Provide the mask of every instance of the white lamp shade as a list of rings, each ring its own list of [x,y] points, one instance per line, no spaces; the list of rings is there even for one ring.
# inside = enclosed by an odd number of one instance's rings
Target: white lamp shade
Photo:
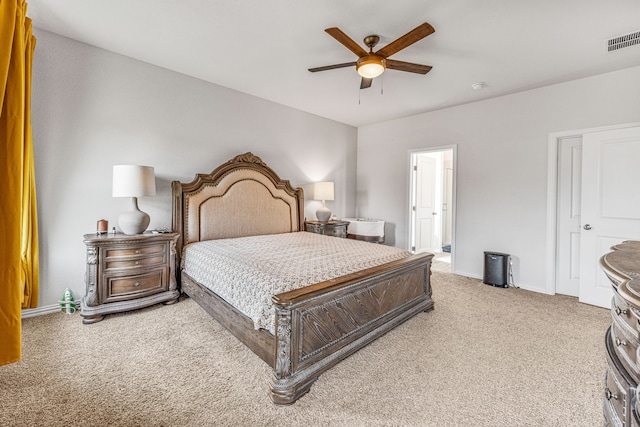
[[[156,194],[156,185],[155,181],[154,168],[149,166],[125,165],[113,165],[113,176],[112,197],[131,197],[152,196]]]
[[[334,182],[316,182],[313,187],[314,193],[313,200],[322,200],[324,201],[329,200],[334,200]]]

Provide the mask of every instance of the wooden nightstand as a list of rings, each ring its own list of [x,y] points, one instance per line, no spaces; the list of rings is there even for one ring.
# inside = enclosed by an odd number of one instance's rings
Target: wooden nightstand
[[[345,238],[347,237],[347,228],[350,222],[346,221],[332,220],[327,222],[313,221],[305,221],[306,231],[330,236]]]
[[[84,235],[84,242],[86,246],[86,293],[81,302],[81,314],[84,324],[94,323],[103,319],[106,314],[121,312],[140,308],[159,303],[171,304],[176,302],[180,294],[177,288],[177,282],[175,274],[175,249],[178,233],[169,233],[159,234],[147,233],[138,235],[110,234],[101,235],[91,234]]]

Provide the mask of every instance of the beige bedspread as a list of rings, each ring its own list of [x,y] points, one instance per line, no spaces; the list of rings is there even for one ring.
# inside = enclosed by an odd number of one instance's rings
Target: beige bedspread
[[[185,247],[182,261],[184,269],[188,275],[214,292],[253,320],[256,329],[263,328],[273,333],[275,326],[271,296],[397,260],[411,255],[411,253],[397,248],[348,239],[325,236],[306,232],[289,233],[214,240],[192,243]]]

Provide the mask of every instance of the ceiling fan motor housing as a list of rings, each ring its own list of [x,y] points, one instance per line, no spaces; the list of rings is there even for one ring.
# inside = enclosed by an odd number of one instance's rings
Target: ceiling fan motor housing
[[[370,48],[370,51],[376,46],[380,39],[380,37],[376,35],[372,35],[365,37],[363,41],[366,46]]]

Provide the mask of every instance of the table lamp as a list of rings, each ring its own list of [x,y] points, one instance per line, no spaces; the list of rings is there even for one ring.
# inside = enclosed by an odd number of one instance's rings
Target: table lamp
[[[123,233],[130,235],[140,234],[144,232],[150,223],[150,218],[148,214],[139,210],[137,202],[137,197],[152,196],[156,194],[156,190],[154,168],[149,166],[125,165],[113,165],[113,178],[112,197],[131,197],[132,201],[130,210],[121,214],[118,218],[118,224]]]
[[[316,212],[317,221],[326,222],[331,218],[331,211],[326,207],[325,202],[327,200],[334,200],[334,182],[316,182],[313,187],[314,191],[314,200],[322,200],[322,206]]]

